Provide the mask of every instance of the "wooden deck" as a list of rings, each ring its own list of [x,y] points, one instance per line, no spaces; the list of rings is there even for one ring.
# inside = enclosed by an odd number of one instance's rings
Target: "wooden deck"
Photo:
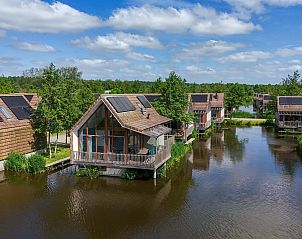
[[[105,153],[92,153],[73,151],[72,154],[72,159],[71,163],[79,165],[92,165],[113,168],[131,168],[140,169],[155,170],[167,161],[171,156],[171,147],[175,141],[175,137],[173,136],[165,140],[165,145],[157,154],[153,155],[139,155],[127,154]]]

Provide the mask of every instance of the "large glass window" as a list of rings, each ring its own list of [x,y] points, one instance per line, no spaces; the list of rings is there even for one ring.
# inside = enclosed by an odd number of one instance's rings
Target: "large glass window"
[[[105,108],[103,104],[89,119],[85,125],[80,129],[80,149],[82,152],[105,153],[106,151],[106,130],[107,128],[108,144],[108,152],[123,154],[125,153],[125,129],[121,127],[117,120],[113,116],[108,110],[107,127],[106,129],[106,117]]]

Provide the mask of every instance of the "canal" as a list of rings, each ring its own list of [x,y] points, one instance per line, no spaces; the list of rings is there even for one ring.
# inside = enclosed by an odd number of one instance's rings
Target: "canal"
[[[188,153],[182,163],[176,167],[173,173],[168,173],[167,178],[158,180],[155,187],[153,180],[139,181],[130,181],[113,178],[101,178],[94,180],[76,177],[69,169],[49,175],[39,175],[35,176],[5,173],[6,181],[0,183],[0,238],[148,238],[301,238],[302,232],[302,168],[301,159],[296,150],[296,145],[292,139],[278,137],[270,130],[259,127],[234,128],[217,133],[207,140],[194,143],[192,152]]]

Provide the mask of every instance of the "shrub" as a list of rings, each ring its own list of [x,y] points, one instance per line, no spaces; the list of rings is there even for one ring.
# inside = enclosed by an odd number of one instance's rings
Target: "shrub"
[[[4,166],[6,171],[7,170],[21,172],[28,172],[30,173],[43,172],[45,168],[46,162],[42,155],[33,155],[27,158],[22,154],[15,152],[12,153],[10,153],[6,159]]]
[[[299,135],[297,138],[297,142],[299,150],[300,149],[302,149],[302,135]]]
[[[27,159],[28,161],[29,166],[29,170],[27,170],[31,173],[35,173],[42,172],[45,170],[46,162],[45,158],[43,156],[39,155],[32,155]]]
[[[76,175],[80,177],[84,177],[86,176],[90,178],[91,179],[95,179],[99,177],[100,176],[100,172],[98,167],[94,166],[85,166],[84,168],[78,171]]]
[[[9,154],[5,160],[6,160],[4,164],[5,170],[15,171],[22,172],[28,172],[29,166],[28,161],[25,157],[25,156],[21,154],[16,152],[13,152]]]

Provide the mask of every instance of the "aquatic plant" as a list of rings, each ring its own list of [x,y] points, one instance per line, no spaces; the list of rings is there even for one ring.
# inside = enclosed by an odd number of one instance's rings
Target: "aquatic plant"
[[[76,174],[76,176],[81,177],[89,177],[91,179],[95,179],[99,177],[100,176],[100,172],[99,167],[95,166],[85,166],[84,168],[79,170]]]
[[[302,147],[302,135],[300,135],[297,137],[297,141],[298,147],[301,151]]]

